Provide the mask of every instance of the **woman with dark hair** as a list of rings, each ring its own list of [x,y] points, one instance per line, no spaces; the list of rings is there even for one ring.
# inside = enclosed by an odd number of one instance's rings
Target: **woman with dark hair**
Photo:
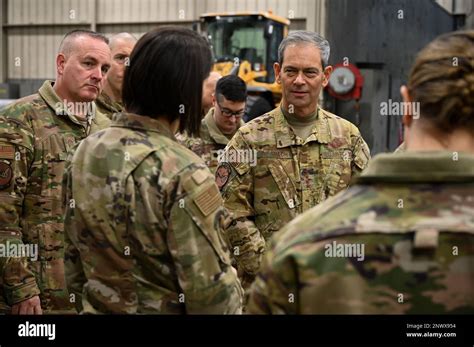
[[[375,157],[350,188],[296,218],[281,230],[267,253],[262,270],[253,285],[248,307],[249,313],[358,314],[474,314],[474,31],[459,31],[440,36],[423,49],[418,55],[411,71],[408,84],[400,90],[406,106],[404,117],[406,151],[396,154],[381,154]]]
[[[211,52],[205,40],[191,30],[175,27],[163,27],[145,34],[137,43],[130,57],[130,66],[126,69],[123,86],[123,100],[126,112],[115,115],[111,127],[84,141],[78,147],[66,172],[64,182],[66,189],[66,273],[68,288],[74,298],[78,312],[91,313],[240,313],[242,302],[242,288],[230,261],[230,256],[223,234],[227,214],[213,177],[202,160],[193,153],[176,142],[173,134],[179,129],[196,135],[199,131],[202,84],[211,69]]]

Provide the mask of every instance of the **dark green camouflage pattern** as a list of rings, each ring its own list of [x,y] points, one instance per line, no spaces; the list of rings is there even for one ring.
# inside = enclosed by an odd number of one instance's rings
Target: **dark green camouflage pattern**
[[[66,213],[66,270],[68,287],[76,299],[76,309],[82,313],[159,314],[232,314],[241,312],[243,292],[235,270],[231,265],[229,251],[223,230],[228,221],[228,216],[212,174],[201,159],[184,147],[178,144],[169,129],[156,120],[148,117],[122,113],[115,115],[111,127],[87,138],[78,147],[64,176]]]
[[[202,158],[213,174],[215,173],[219,163],[218,158],[219,151],[224,150],[230,139],[224,135],[217,126],[214,117],[215,108],[213,106],[201,121],[200,134],[200,138],[192,137],[186,134],[176,134],[177,141],[195,153]],[[240,126],[241,126],[245,123],[241,119]]]
[[[61,200],[64,165],[69,150],[78,142],[89,134],[108,126],[109,120],[98,112],[83,124],[73,115],[54,92],[51,81],[46,81],[36,94],[20,99],[0,112],[0,147],[7,158],[3,158],[4,165],[8,165],[13,173],[9,184],[2,185],[0,191],[0,230],[6,243],[5,235],[10,232],[14,233],[13,239],[17,239],[20,232],[25,244],[38,244],[39,256],[37,261],[29,261],[29,271],[35,275],[41,294],[41,303],[44,313],[54,313],[69,312],[73,309],[68,297],[64,277],[63,210]],[[24,286],[27,277],[18,279],[17,290],[24,291],[12,295],[18,297],[29,297],[30,286]],[[12,284],[12,279],[3,279]],[[4,269],[4,273],[12,273]],[[24,270],[25,277],[28,271]]]
[[[351,123],[335,115],[321,109],[310,136],[304,141],[294,134],[279,107],[269,113],[259,117],[241,127],[226,147],[226,151],[257,152],[257,161],[255,166],[247,162],[233,162],[221,164],[216,173],[216,179],[221,188],[226,208],[233,214],[233,223],[228,229],[229,238],[233,248],[233,253],[237,260],[239,273],[248,276],[250,282],[259,268],[262,254],[265,248],[265,241],[294,218],[347,187],[352,177],[366,167],[370,156],[369,150],[358,129]]]
[[[28,259],[25,257],[12,257],[0,256],[0,314],[10,313],[12,305],[20,302],[40,294],[34,274],[28,268],[27,263]],[[20,232],[2,230],[0,233],[0,244],[8,247],[11,245],[19,245],[23,244]],[[1,223],[5,222],[0,220]]]
[[[113,114],[121,112],[124,110],[123,104],[117,101],[112,101],[112,99],[103,91],[102,91],[98,98],[95,101],[95,103],[99,112],[105,115],[110,119],[112,119]]]
[[[356,180],[356,184],[296,218],[276,235],[266,255],[260,272],[251,289],[248,312],[270,314],[419,314],[474,313],[474,155],[443,152],[406,152],[398,154],[385,154],[376,156],[365,172]],[[344,247],[348,250],[340,253],[330,251]],[[363,254],[356,251],[357,245],[364,246]]]

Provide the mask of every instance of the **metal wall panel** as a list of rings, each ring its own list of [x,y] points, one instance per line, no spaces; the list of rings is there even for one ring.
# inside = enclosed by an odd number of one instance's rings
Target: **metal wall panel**
[[[120,23],[159,22],[167,22],[190,21],[194,20],[197,16],[195,12],[195,0],[137,0],[133,1],[127,0],[98,0],[98,16],[97,18],[99,23]]]
[[[447,11],[448,13],[453,14],[467,14],[471,13],[474,1],[472,0],[436,0],[436,4],[437,3]]]
[[[308,14],[307,11],[308,3],[311,1],[319,1],[317,0],[238,0],[203,0],[205,3],[205,12],[217,12],[240,11],[271,11],[275,14],[285,17],[289,17],[290,14],[296,18],[306,18]]]
[[[176,24],[176,25],[180,23],[164,23],[162,24],[118,24],[120,25],[114,24],[100,25],[98,28],[99,31],[109,37],[115,34],[123,32],[127,32],[133,35],[138,39],[145,33],[149,31],[154,28],[165,25]],[[190,24],[181,25],[185,27],[191,28],[193,26]]]
[[[89,23],[93,12],[93,0],[10,0],[8,3],[8,16],[7,23],[13,25],[49,24],[66,24]]]
[[[97,23],[111,23],[166,22],[191,21],[197,19],[201,13],[195,10],[199,8],[206,12],[229,11],[265,11],[269,10],[278,15],[288,18],[290,14],[296,18],[307,18],[308,3],[316,0],[8,0],[8,24],[18,25],[43,24],[62,24],[91,23],[96,7],[97,11]]]
[[[360,104],[372,105],[361,110],[361,117],[372,120],[362,125],[361,132],[365,134],[385,134],[382,141],[376,140],[369,144],[373,153],[392,151],[399,145],[400,116],[384,116],[380,114],[380,102],[374,102],[385,94],[385,103],[388,97],[394,101],[400,101],[400,86],[405,83],[415,55],[424,46],[438,35],[453,30],[454,26],[453,17],[431,0],[408,1],[404,0],[359,0],[355,2],[351,0],[327,0],[327,37],[331,45],[330,64],[342,63],[346,57],[350,63],[357,65],[366,71],[373,70],[370,78],[365,81]],[[379,118],[386,118],[383,122]]]
[[[55,74],[54,60],[60,42],[65,33],[77,28],[92,29],[110,34],[126,31],[138,36],[154,27],[167,24],[182,25],[188,27],[205,12],[236,11],[264,11],[271,10],[275,14],[293,19],[291,30],[308,28],[312,29],[315,21],[311,19],[318,8],[312,4],[323,0],[1,0],[6,2],[5,25],[6,23],[4,39],[6,48],[1,53],[5,65],[3,77],[0,73],[0,82],[8,80],[28,80],[54,78]],[[20,61],[20,67],[14,64]]]
[[[44,27],[32,27],[10,28],[8,31],[8,43],[7,70],[9,79],[39,79],[54,78],[55,74],[55,57],[60,43],[64,35],[65,31],[65,27],[42,26]],[[77,27],[68,27],[67,31],[84,27],[75,26]]]

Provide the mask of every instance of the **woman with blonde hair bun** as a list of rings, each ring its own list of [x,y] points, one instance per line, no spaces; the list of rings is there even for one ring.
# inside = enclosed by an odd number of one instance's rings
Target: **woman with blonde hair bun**
[[[345,314],[433,314],[474,313],[474,31],[459,31],[442,35],[430,43],[417,55],[406,86],[400,88],[406,106],[403,121],[405,129],[405,151],[397,154],[381,154],[376,156],[351,187],[296,218],[281,230],[274,239],[266,254],[261,271],[251,289],[248,311],[254,313]]]

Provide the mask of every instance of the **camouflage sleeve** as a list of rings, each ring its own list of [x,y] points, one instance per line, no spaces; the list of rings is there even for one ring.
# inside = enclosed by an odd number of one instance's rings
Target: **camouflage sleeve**
[[[81,220],[79,215],[74,215],[75,211],[75,203],[72,194],[72,156],[77,145],[68,154],[68,159],[65,165],[62,184],[62,200],[65,207],[64,245],[65,249],[65,272],[67,288],[71,299],[75,306],[77,312],[81,312],[83,308],[82,305],[82,291],[83,287],[86,282],[86,278],[83,270],[79,252],[77,247],[78,243],[77,236],[77,232],[71,232],[73,228],[81,227]]]
[[[354,131],[351,136],[352,148],[352,177],[358,174],[366,168],[371,157],[369,148],[367,144],[362,137],[358,129],[354,125]]]
[[[28,168],[33,159],[33,147],[34,135],[27,125],[7,117],[8,110],[0,118],[0,242],[7,248],[11,246],[19,248],[23,245],[22,239],[21,216],[28,178]],[[0,261],[0,270],[3,274],[0,281],[3,282],[7,303],[14,304],[39,294],[34,274],[28,269],[27,258],[21,257],[3,257]]]
[[[265,248],[265,241],[262,235],[254,223],[253,192],[253,171],[250,163],[233,161],[232,153],[238,153],[238,151],[247,151],[251,150],[243,138],[239,130],[227,146],[223,157],[219,166],[216,171],[216,181],[223,197],[225,206],[232,214],[232,221],[230,225],[227,229],[227,233],[232,252],[237,262],[239,273],[243,281],[244,286],[252,281],[260,266],[261,258]]]
[[[176,138],[177,142],[189,149],[188,144],[189,139],[188,136],[187,137],[185,133],[182,133],[178,132],[174,134],[175,138]]]
[[[208,169],[204,167],[199,169],[187,170],[179,175],[181,181],[175,183],[171,182],[166,190],[167,200],[172,202],[169,218],[168,231],[168,245],[176,266],[179,284],[183,292],[179,295],[184,301],[187,313],[194,314],[234,314],[241,313],[243,296],[243,291],[235,270],[231,265],[229,251],[223,238],[223,226],[227,211],[223,207],[223,202],[212,176]]]
[[[175,136],[176,140],[182,145],[195,153],[199,156],[202,156],[203,152],[203,140],[200,138],[191,137],[185,133],[181,134],[182,133],[176,133]]]
[[[10,230],[21,231],[21,217],[28,179],[28,169],[33,160],[34,146],[34,135],[31,129],[26,125],[21,122],[8,117],[0,116],[0,230]]]
[[[5,295],[5,301],[10,306],[40,294],[40,292],[36,283],[35,277],[27,267],[27,257],[4,257],[3,254],[0,258],[0,285],[3,285],[3,291]],[[11,249],[11,247],[21,248],[23,244],[20,234],[10,233],[6,236],[0,231],[0,243],[5,245],[5,249]]]
[[[246,309],[246,313],[251,314],[298,314],[298,292],[297,272],[293,265],[294,263],[291,258],[284,258],[276,260],[274,249],[268,249],[262,262],[262,267],[251,287],[248,301]]]

